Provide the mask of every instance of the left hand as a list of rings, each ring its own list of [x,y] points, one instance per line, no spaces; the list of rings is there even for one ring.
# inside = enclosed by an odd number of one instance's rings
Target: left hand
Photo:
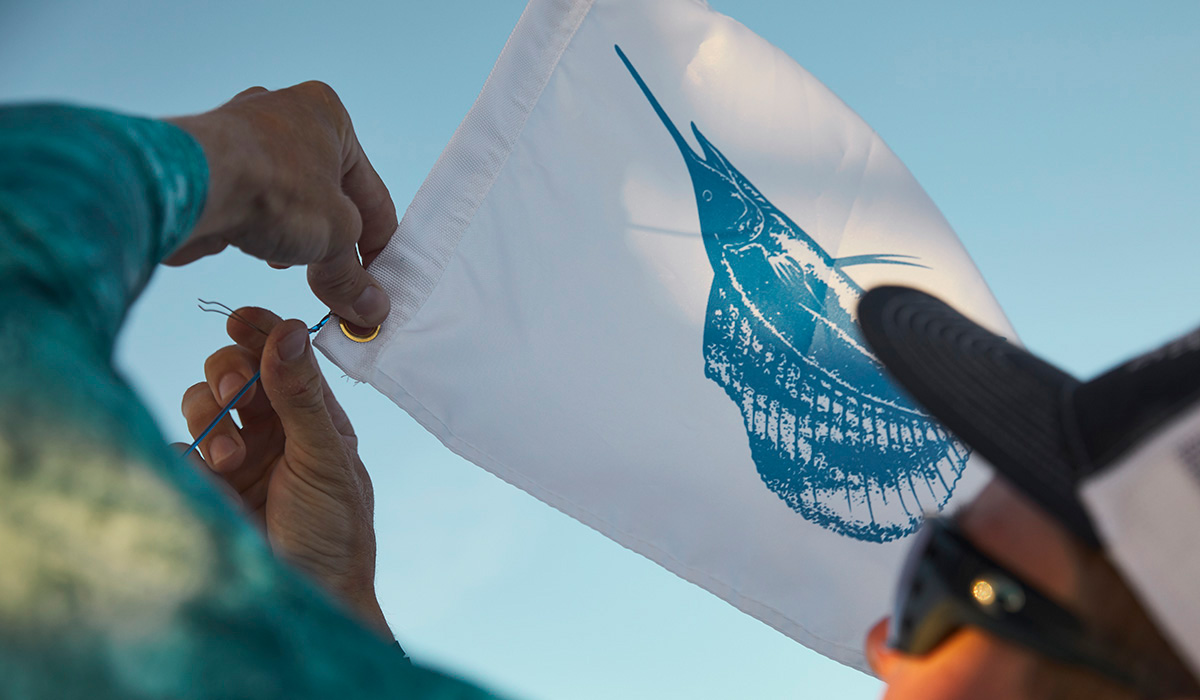
[[[383,289],[364,269],[383,249],[397,228],[397,214],[391,196],[361,148],[348,114],[333,88],[314,80],[281,90],[247,89],[222,106],[205,114],[166,120],[190,133],[203,148],[209,169],[208,195],[201,217],[188,240],[165,259],[168,264],[182,265],[232,245],[277,267],[308,265],[309,283],[317,297],[344,320],[369,329],[384,321],[391,304]]]
[[[377,601],[374,587],[375,547],[372,482],[357,453],[357,436],[319,369],[302,321],[284,321],[267,310],[243,307],[237,313],[263,332],[231,317],[226,329],[236,344],[215,351],[205,363],[205,381],[188,388],[181,407],[192,436],[198,436],[257,369],[261,368],[261,383],[246,393],[235,407],[243,424],[240,430],[227,415],[201,445],[207,468],[237,492],[250,519],[263,529],[275,553],[304,572],[353,609],[369,625],[390,638],[390,632]]]

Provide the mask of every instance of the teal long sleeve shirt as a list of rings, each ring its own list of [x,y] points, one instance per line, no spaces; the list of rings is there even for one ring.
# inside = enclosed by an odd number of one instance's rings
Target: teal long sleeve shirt
[[[208,172],[202,149],[187,133],[163,122],[59,105],[0,108],[0,698],[478,698],[487,693],[406,662],[397,651],[352,620],[309,581],[275,559],[266,544],[202,476],[170,451],[147,411],[112,365],[113,342],[129,307],[163,257],[188,236],[204,205]]]

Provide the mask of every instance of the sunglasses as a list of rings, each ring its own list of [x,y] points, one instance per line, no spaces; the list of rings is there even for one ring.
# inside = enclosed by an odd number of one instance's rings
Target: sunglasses
[[[971,626],[1065,664],[1086,668],[1126,686],[1157,695],[1154,679],[1101,645],[1079,618],[979,551],[948,518],[936,517],[927,520],[918,534],[902,570],[887,645],[907,655],[924,656],[964,626]]]

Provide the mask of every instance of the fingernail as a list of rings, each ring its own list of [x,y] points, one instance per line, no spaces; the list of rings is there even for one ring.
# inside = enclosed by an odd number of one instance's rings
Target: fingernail
[[[220,435],[214,438],[209,448],[209,456],[213,467],[218,466],[225,462],[233,456],[237,449],[236,443],[229,437],[225,435]]]
[[[236,374],[227,374],[220,379],[218,386],[218,392],[223,403],[231,401],[244,384],[244,379],[240,376]]]
[[[374,320],[381,320],[387,310],[387,298],[381,289],[372,285],[365,288],[353,305],[353,309],[360,319],[369,324]]]
[[[277,346],[277,351],[280,359],[286,362],[291,362],[297,360],[303,355],[307,343],[308,333],[306,328],[298,328],[284,336],[279,342]]]

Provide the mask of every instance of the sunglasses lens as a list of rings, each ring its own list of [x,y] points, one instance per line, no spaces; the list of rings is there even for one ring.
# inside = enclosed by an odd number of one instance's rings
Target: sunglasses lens
[[[1055,660],[1093,670],[1125,686],[1140,687],[1147,683],[1145,671],[1131,671],[1128,661],[1098,647],[1076,616],[983,554],[947,520],[932,517],[920,530],[902,568],[886,645],[910,656],[925,656],[936,649],[958,630],[969,626]]]
[[[889,626],[888,646],[909,655],[922,655],[931,651],[961,626],[962,617],[958,613],[954,597],[940,573],[946,556],[937,521],[931,521],[922,528],[913,544],[900,577],[893,614]]]
[[[933,650],[960,627],[962,619],[952,597],[942,582],[929,566],[923,566],[921,573],[914,581],[914,585],[897,609],[889,628],[889,646],[904,653],[917,656],[926,654]]]

